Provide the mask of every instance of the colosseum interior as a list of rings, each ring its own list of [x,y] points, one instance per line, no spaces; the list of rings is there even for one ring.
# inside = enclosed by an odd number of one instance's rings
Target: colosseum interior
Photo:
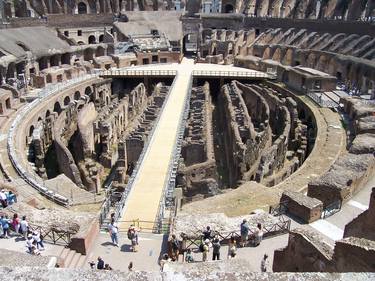
[[[172,1],[112,0],[0,0],[0,231],[0,274],[3,280],[362,280],[375,280],[375,70],[375,0],[237,0],[176,0]],[[101,270],[99,256],[112,271]],[[130,227],[136,228],[136,239],[129,238]],[[203,244],[208,245],[208,258],[200,251]],[[36,233],[40,234],[45,245],[41,249]],[[246,219],[247,232],[244,236],[241,223]],[[220,261],[210,257],[218,252],[221,256]],[[21,219],[24,215],[29,225],[25,228]],[[233,239],[238,248],[233,256]],[[212,243],[220,243],[219,251]]]

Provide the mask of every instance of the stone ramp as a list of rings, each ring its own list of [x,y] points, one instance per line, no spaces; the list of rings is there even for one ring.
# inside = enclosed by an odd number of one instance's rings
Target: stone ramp
[[[185,101],[190,85],[191,70],[188,66],[185,70],[182,65],[181,69],[175,79],[173,87],[170,92],[156,128],[146,152],[144,159],[138,171],[126,205],[119,222],[120,229],[127,229],[135,220],[142,230],[152,231],[159,209],[159,205],[168,176],[169,165],[171,161],[180,123],[180,118],[184,112]],[[192,63],[188,60],[187,64]]]

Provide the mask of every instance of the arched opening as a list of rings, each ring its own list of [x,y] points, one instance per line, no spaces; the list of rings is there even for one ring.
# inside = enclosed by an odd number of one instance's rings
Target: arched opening
[[[50,65],[53,66],[59,66],[59,59],[58,55],[53,55],[50,59]]]
[[[61,106],[59,102],[57,102],[54,104],[54,108],[53,111],[58,113],[59,115],[62,111]]]
[[[88,38],[88,43],[91,44],[96,44],[96,39],[94,35],[90,35]]]
[[[92,92],[92,91],[91,87],[86,87],[85,91],[85,95],[86,95],[90,96]]]
[[[38,119],[38,123],[39,122],[43,120],[42,117],[39,117]]]
[[[79,2],[81,3],[78,3],[78,14],[86,14],[88,13],[87,9],[87,5],[83,2]]]
[[[50,110],[47,110],[45,116],[47,119],[50,115]]]
[[[103,34],[99,36],[99,43],[102,43],[104,39],[104,35]]]
[[[77,44],[80,45],[84,45],[86,44],[82,41],[78,41]]]
[[[89,48],[90,49],[86,49],[84,52],[84,59],[85,61],[89,61],[93,59],[94,50],[93,52],[93,50]]]
[[[34,131],[34,127],[32,124],[29,129],[29,132],[28,136],[31,137],[32,137]]]
[[[65,106],[69,105],[70,101],[70,97],[68,96],[67,95],[64,99],[64,106]]]
[[[79,90],[78,92],[77,90],[74,94],[74,100],[79,100],[81,95],[80,94]]]
[[[6,77],[7,79],[11,78],[15,78],[16,68],[14,63],[10,63],[8,66]]]
[[[65,64],[70,65],[71,55],[68,53],[66,53],[62,55],[61,60],[62,64]]]
[[[99,47],[97,48],[95,53],[96,57],[104,56],[105,54],[105,49],[103,47]]]
[[[109,105],[110,100],[108,96],[106,96],[106,105]]]
[[[226,3],[224,12],[227,13],[233,13],[234,12],[234,8],[232,4],[227,4]]]
[[[39,70],[42,70],[48,68],[48,62],[46,57],[42,57],[39,61]]]

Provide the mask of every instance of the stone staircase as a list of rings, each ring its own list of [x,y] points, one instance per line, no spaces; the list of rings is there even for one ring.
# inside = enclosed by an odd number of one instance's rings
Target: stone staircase
[[[83,268],[85,264],[87,257],[86,255],[83,255],[75,251],[68,248],[63,248],[60,252],[57,257],[58,260],[57,263],[60,267],[74,269]]]

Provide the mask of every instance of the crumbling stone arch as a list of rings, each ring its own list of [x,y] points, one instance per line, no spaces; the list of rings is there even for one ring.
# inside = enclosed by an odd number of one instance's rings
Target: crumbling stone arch
[[[57,100],[54,105],[54,107],[53,111],[57,113],[58,113],[58,116],[62,111],[62,109],[60,104]]]
[[[96,49],[95,56],[97,57],[104,56],[105,54],[105,48],[101,46],[100,46]]]
[[[90,35],[88,38],[88,44],[96,44],[96,37],[94,35]]]
[[[315,68],[316,63],[317,59],[317,57],[315,53],[311,52],[312,53],[308,54],[306,61],[306,66],[311,68]]]
[[[32,137],[33,133],[35,128],[34,125],[32,125],[29,127],[29,131],[28,136],[31,137]]]
[[[293,67],[294,63],[293,59],[294,55],[294,49],[290,48],[288,48],[285,53],[284,58],[283,56],[282,63],[285,65],[292,65]]]
[[[282,57],[282,53],[281,48],[276,48],[273,54],[272,59],[273,60],[280,62]]]
[[[264,50],[262,58],[265,59],[269,59],[271,56],[271,51],[270,47],[268,47]]]
[[[80,14],[88,14],[88,7],[87,3],[83,2],[79,2],[77,5],[77,13]]]
[[[80,92],[78,91],[77,90],[74,94],[74,100],[79,100],[81,96]]]
[[[87,61],[93,60],[94,55],[94,51],[90,48],[88,48],[84,50],[84,60]]]
[[[64,106],[65,106],[69,105],[70,101],[70,97],[68,96],[67,95],[64,99],[63,104],[64,102]]]

